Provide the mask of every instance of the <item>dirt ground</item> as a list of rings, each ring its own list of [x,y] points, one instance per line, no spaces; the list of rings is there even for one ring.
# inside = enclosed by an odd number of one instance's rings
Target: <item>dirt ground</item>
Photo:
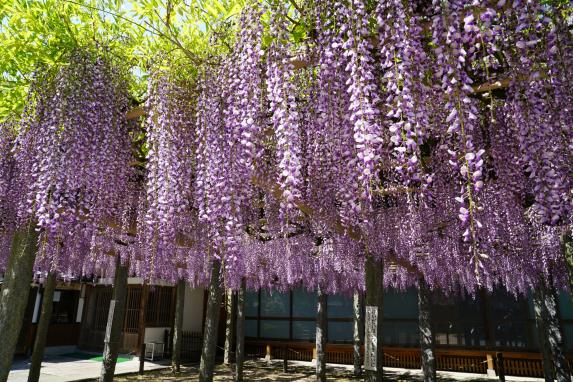
[[[245,362],[244,377],[245,382],[255,381],[264,382],[278,381],[283,382],[306,382],[315,381],[314,368],[308,365],[293,364],[289,365],[288,373],[283,373],[281,361],[274,361],[270,364],[263,360],[250,360]],[[133,375],[117,376],[114,381],[121,382],[150,381],[169,382],[198,381],[198,364],[183,366],[180,374],[173,374],[170,369],[165,369],[146,373],[142,375]],[[384,370],[384,381],[401,382],[422,381],[421,374],[418,370]],[[349,368],[329,366],[327,370],[328,380],[344,382],[364,380],[354,376]],[[478,382],[490,382],[493,380],[479,375],[470,376],[464,374],[461,378],[448,375],[439,375],[438,380],[442,382],[467,381]],[[223,382],[233,382],[233,365],[229,366],[219,364],[216,368],[214,381]]]

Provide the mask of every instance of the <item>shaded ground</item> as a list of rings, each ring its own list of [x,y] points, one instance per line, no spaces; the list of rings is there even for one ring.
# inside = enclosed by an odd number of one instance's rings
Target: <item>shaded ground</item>
[[[277,382],[305,382],[316,381],[313,366],[307,362],[289,362],[289,373],[282,372],[282,361],[274,361],[270,364],[263,360],[252,360],[245,362],[244,381]],[[166,369],[146,373],[142,376],[136,375],[119,376],[114,379],[118,382],[151,381],[170,382],[198,381],[198,365],[189,365],[182,368],[182,372],[177,375],[172,374],[170,370]],[[384,380],[396,382],[422,381],[421,371],[416,370],[394,369],[385,369]],[[497,381],[497,378],[489,378],[484,375],[461,373],[438,372],[438,380],[442,382],[467,381],[476,382],[490,382]],[[329,366],[327,370],[328,380],[345,382],[364,380],[361,378],[353,377],[351,368],[343,366]],[[233,381],[233,366],[217,365],[214,380],[220,382]],[[508,377],[507,381],[542,381],[541,379]]]

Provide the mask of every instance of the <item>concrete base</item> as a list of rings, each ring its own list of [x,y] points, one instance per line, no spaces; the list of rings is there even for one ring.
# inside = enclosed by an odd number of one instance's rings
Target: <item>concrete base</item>
[[[494,369],[487,369],[487,376],[490,377],[496,377],[496,373]]]

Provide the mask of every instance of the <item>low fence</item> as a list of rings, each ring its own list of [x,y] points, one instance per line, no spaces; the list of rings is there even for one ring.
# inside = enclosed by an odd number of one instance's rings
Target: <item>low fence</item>
[[[198,332],[183,331],[182,340],[181,355],[182,359],[186,361],[197,361],[200,359],[202,347],[202,334]]]
[[[499,370],[496,359],[496,351],[452,349],[439,349],[435,350],[437,370],[485,374]],[[311,361],[316,357],[314,343],[306,343],[271,341],[246,341],[246,352],[252,357],[284,359],[285,353],[289,360]],[[528,352],[509,352],[502,352],[503,358],[503,364],[505,375],[528,377],[543,377],[543,368],[540,354]],[[409,348],[386,347],[384,351],[384,366],[389,367],[412,369],[421,369],[421,354],[418,348]],[[348,344],[328,344],[326,348],[326,357],[328,363],[353,364],[353,346]],[[573,356],[569,356],[569,362],[573,366]]]

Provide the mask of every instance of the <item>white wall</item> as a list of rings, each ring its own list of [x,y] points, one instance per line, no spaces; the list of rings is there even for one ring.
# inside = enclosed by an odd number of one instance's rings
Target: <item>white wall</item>
[[[183,320],[183,330],[185,331],[202,332],[203,322],[203,307],[204,289],[192,289],[187,285],[185,289],[185,298]]]
[[[153,342],[163,343],[164,341],[164,331],[166,330],[170,331],[170,327],[146,327],[145,330],[144,342],[148,343]]]

